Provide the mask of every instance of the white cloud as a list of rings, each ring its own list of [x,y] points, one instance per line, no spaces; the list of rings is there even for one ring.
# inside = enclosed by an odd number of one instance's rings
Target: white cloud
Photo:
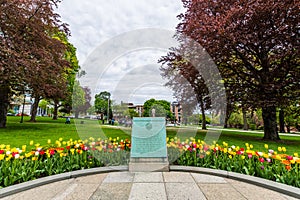
[[[77,49],[77,55],[81,65],[83,65],[90,54],[98,47],[110,39],[125,32],[131,31],[136,29],[149,28],[159,28],[173,31],[178,23],[176,16],[184,11],[180,0],[108,0],[64,0],[59,6],[58,11],[62,17],[62,20],[70,25],[71,35],[70,41]],[[97,87],[102,90],[106,90],[113,91],[116,86],[122,81],[123,86],[131,86],[130,80],[140,80],[139,77],[143,77],[144,81],[139,83],[132,91],[128,91],[123,87],[123,93],[127,91],[127,96],[131,95],[132,101],[136,101],[142,104],[143,99],[150,97],[159,98],[166,98],[171,100],[172,92],[162,86],[165,82],[160,76],[159,65],[155,65],[158,59],[161,55],[165,55],[165,52],[151,52],[143,51],[144,53],[124,55],[109,66],[104,66],[109,68],[99,80]],[[155,80],[157,84],[149,85],[149,81],[146,77],[151,77]],[[144,84],[144,89],[138,87]]]

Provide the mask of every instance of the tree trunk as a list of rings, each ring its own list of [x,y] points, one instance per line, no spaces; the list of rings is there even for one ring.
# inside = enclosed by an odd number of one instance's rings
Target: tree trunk
[[[38,107],[40,101],[40,97],[39,95],[35,95],[34,98],[35,99],[33,104],[32,107],[31,113],[31,117],[29,121],[32,122],[36,122],[36,118]]]
[[[243,130],[248,130],[248,125],[247,120],[246,109],[244,108],[242,109],[243,119]]]
[[[55,120],[59,119],[58,118],[58,106],[59,102],[56,100],[54,100],[54,104],[53,117],[52,119]]]
[[[9,103],[9,87],[4,86],[0,86],[0,128],[6,128],[7,116],[8,109]]]
[[[75,111],[75,118],[78,119],[79,117],[79,111]]]
[[[267,106],[262,108],[262,114],[264,125],[264,135],[263,139],[270,140],[280,140],[277,129],[276,112],[276,107],[274,106]]]
[[[279,112],[279,123],[280,131],[278,132],[283,133],[285,133],[284,125],[285,127],[284,120],[284,113],[283,109],[280,109]]]
[[[224,128],[228,128],[228,121],[231,115],[232,111],[231,106],[230,107],[229,103],[227,103],[226,110],[226,112],[224,122]]]
[[[202,130],[206,130],[207,129],[206,124],[206,119],[204,105],[203,100],[200,100],[200,105],[202,116]]]
[[[287,132],[290,133],[290,125],[288,123],[286,127],[287,127]]]

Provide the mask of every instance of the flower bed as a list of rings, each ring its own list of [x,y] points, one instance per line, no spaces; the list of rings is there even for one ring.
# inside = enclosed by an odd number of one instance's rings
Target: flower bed
[[[124,140],[117,141],[117,139],[112,140],[98,140],[96,141],[92,138],[84,141],[80,140],[75,140],[63,141],[61,138],[53,144],[48,139],[48,145],[42,147],[40,144],[34,144],[32,140],[29,146],[23,145],[22,148],[12,148],[8,145],[0,145],[0,187],[4,187],[15,184],[47,176],[82,169],[105,166],[116,165],[123,165],[128,163],[129,156],[130,140]]]
[[[253,145],[246,143],[244,147],[234,146],[230,146],[224,141],[222,145],[215,143],[209,146],[204,141],[196,140],[192,138],[183,142],[176,138],[174,139],[168,140],[168,149],[170,153],[172,151],[173,156],[176,155],[173,159],[174,163],[178,165],[193,166],[224,170],[260,177],[282,183],[298,187],[300,187],[300,159],[298,153],[294,153],[294,155],[289,155],[285,154],[287,148],[283,147],[279,147],[276,151],[268,148],[267,143],[265,146],[266,151],[264,152],[255,151]]]
[[[114,139],[110,138],[105,140],[90,138],[87,140],[74,140],[65,141],[61,138],[53,143],[49,140],[47,146],[42,146],[35,144],[31,141],[29,146],[24,145],[20,148],[12,148],[8,145],[0,145],[0,187],[4,187],[42,177],[66,172],[75,170],[114,165],[126,165],[129,161],[129,154],[131,145],[129,140]],[[203,141],[192,138],[188,140],[182,141],[176,137],[171,139],[167,139],[168,155],[170,163],[179,165],[203,167],[231,171],[260,177],[290,185],[300,187],[300,160],[298,154],[290,155],[285,154],[286,149],[280,146],[276,151],[268,148],[267,143],[265,146],[266,152],[256,152],[251,144],[246,143],[244,147],[230,146],[225,142],[218,144],[208,145]]]

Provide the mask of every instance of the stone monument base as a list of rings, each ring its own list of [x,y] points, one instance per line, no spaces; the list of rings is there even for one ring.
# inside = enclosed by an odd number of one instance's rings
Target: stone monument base
[[[129,167],[129,171],[132,172],[168,172],[169,170],[169,163],[167,158],[130,158]]]

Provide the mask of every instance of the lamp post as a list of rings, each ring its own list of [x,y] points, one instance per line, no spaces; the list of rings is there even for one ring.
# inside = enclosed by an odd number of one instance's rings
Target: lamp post
[[[23,106],[22,110],[20,123],[23,123],[24,107],[25,107],[26,95],[24,90],[24,95]]]
[[[109,125],[109,111],[110,97],[110,93],[108,96],[108,101],[107,114],[107,122]]]

